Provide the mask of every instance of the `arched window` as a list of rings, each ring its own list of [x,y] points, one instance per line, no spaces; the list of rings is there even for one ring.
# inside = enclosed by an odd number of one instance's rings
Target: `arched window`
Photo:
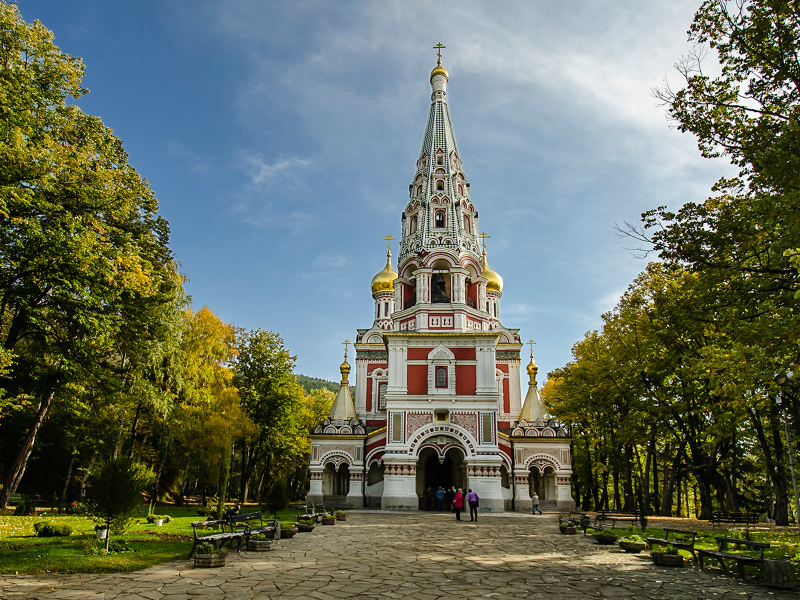
[[[459,195],[464,195],[464,190],[463,185],[459,184],[458,187],[458,191]]]
[[[384,304],[384,316],[387,317],[389,316],[389,304],[390,303],[386,302]]]
[[[419,185],[416,187],[415,196],[416,196],[420,195],[422,192],[422,187],[423,186]]]
[[[415,215],[411,218],[409,228],[409,234],[414,234],[417,230],[417,216]]]
[[[437,366],[435,372],[435,386],[438,388],[447,388],[447,367]]]
[[[445,216],[443,211],[437,211],[435,214],[435,227],[438,228],[444,228],[445,226]]]
[[[464,229],[467,233],[471,233],[470,227],[470,223],[469,216],[465,215],[464,216]]]
[[[444,189],[444,181],[442,180],[438,180],[436,186],[437,191],[443,191]]]

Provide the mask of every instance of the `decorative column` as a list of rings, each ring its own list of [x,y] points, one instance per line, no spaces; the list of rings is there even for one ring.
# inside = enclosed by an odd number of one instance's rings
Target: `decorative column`
[[[363,508],[363,476],[364,470],[363,466],[351,466],[349,473],[349,490],[346,499],[349,505],[353,508]]]
[[[480,499],[480,512],[491,513],[500,513],[504,512],[504,501],[502,493],[502,482],[500,465],[470,464],[468,458],[468,468],[467,473],[468,477],[469,487],[477,493]]]
[[[527,512],[531,511],[531,504],[529,477],[529,472],[524,470],[515,469],[513,474],[515,486],[515,511]]]
[[[310,488],[308,493],[306,496],[306,504],[322,504],[324,499],[323,494],[323,474],[324,468],[322,465],[310,466]]]
[[[465,269],[451,268],[452,280],[452,299],[454,303],[464,304],[466,301],[466,287],[465,282],[468,271]]]
[[[560,471],[556,473],[556,502],[559,510],[565,511],[575,509],[575,501],[572,496],[571,487],[571,471]]]
[[[404,511],[418,511],[419,501],[416,491],[416,464],[388,464],[389,457],[385,457],[384,488],[381,503],[381,510]]]

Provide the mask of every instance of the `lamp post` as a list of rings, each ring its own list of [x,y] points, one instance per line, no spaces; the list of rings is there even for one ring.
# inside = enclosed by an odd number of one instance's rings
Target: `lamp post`
[[[789,456],[789,460],[792,479],[794,498],[795,503],[796,517],[800,527],[800,499],[798,496],[798,490],[794,462],[792,440],[788,422],[788,418],[787,401],[785,388],[786,384],[793,380],[793,371],[785,373],[780,373],[774,377],[774,382],[780,386],[780,400],[783,417],[786,438]]]

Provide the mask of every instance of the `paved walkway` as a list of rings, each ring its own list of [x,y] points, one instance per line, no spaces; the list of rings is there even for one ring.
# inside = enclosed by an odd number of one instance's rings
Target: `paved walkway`
[[[612,598],[663,599],[798,598],[797,594],[778,591],[703,572],[695,568],[669,569],[655,567],[646,555],[630,555],[609,547],[596,545],[591,537],[559,535],[555,516],[483,515],[478,523],[456,523],[452,516],[429,513],[401,514],[354,510],[346,523],[317,527],[313,533],[296,535],[293,539],[280,541],[272,552],[232,554],[223,569],[194,569],[186,559],[129,574],[107,575],[0,576],[0,599],[40,599],[191,600],[199,597],[232,599],[305,598],[332,600],[347,598],[408,598],[420,600],[487,598],[497,600],[509,598],[546,599]]]

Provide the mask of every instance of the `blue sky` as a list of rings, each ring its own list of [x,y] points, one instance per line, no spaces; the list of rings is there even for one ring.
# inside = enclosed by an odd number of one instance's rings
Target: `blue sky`
[[[61,50],[85,59],[88,93],[79,106],[103,119],[124,142],[132,165],[150,182],[171,225],[172,244],[196,309],[208,304],[224,320],[248,329],[259,328],[280,331],[303,374],[337,380],[343,340],[372,324],[371,277],[385,265],[384,235],[400,236],[400,219],[422,140],[430,99],[428,76],[436,60],[433,44],[444,43],[443,62],[450,73],[448,99],[463,165],[488,243],[489,264],[505,278],[500,321],[537,341],[536,358],[542,374],[569,361],[571,346],[600,321],[645,264],[624,249],[632,243],[617,238],[613,224],[637,220],[644,209],[706,198],[713,181],[728,171],[725,162],[702,160],[692,137],[673,130],[650,92],[666,76],[679,83],[672,64],[689,49],[685,33],[700,2],[546,1],[494,2],[348,1],[165,0],[136,2],[21,0],[19,5],[25,20],[39,19],[54,32]]]

